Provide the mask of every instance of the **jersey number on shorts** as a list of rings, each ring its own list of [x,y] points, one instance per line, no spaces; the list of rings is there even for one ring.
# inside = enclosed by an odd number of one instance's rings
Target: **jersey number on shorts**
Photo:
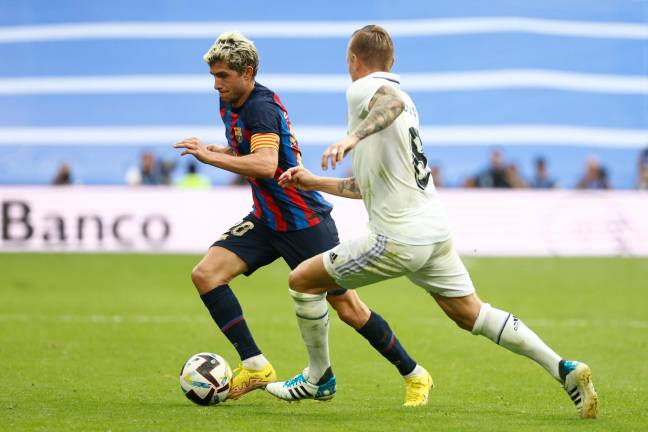
[[[418,130],[414,127],[410,127],[409,129],[413,163],[415,172],[415,178],[417,185],[421,190],[425,190],[428,184],[431,173],[430,169],[427,165],[427,159],[424,154],[422,142],[420,138]]]
[[[251,229],[254,228],[254,223],[250,221],[243,221],[230,229],[230,233],[235,236],[239,237],[242,236]]]

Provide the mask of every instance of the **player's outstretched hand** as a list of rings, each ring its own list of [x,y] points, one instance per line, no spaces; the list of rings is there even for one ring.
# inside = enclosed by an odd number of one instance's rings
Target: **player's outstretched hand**
[[[342,161],[347,151],[351,150],[357,144],[358,140],[354,135],[349,135],[343,139],[329,146],[324,152],[322,156],[322,169],[327,171],[330,160],[331,168],[335,169],[338,163]]]
[[[302,167],[292,167],[283,173],[278,180],[279,185],[285,188],[291,187],[306,191],[312,190],[316,189],[318,176],[316,176],[306,169]]]
[[[209,163],[211,154],[213,151],[204,146],[199,138],[192,137],[183,140],[175,144],[173,148],[178,148],[185,149],[181,154],[182,156],[190,154],[200,161],[204,163]]]

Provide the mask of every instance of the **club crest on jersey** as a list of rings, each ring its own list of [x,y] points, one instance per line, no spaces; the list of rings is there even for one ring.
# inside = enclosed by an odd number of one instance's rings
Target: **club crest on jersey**
[[[242,129],[238,127],[233,127],[233,132],[235,139],[238,144],[241,144],[242,142]]]

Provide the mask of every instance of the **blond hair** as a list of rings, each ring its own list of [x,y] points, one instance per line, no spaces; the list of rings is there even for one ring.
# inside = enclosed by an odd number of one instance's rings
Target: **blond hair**
[[[225,32],[220,35],[208,51],[203,55],[203,60],[210,65],[219,62],[223,62],[231,69],[241,73],[249,66],[253,67],[254,75],[256,75],[259,63],[259,59],[258,52],[253,42],[238,32]]]
[[[393,63],[394,55],[394,49],[392,39],[385,29],[377,25],[369,25],[357,30],[353,34],[349,46],[349,50],[354,54],[365,64],[370,67],[385,71],[389,71]]]

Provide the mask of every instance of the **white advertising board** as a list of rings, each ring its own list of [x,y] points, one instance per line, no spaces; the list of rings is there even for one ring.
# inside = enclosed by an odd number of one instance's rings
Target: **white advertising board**
[[[182,190],[164,187],[80,187],[0,187],[0,251],[32,251],[202,253],[224,232],[250,211],[252,200],[248,187],[216,188],[204,191]],[[585,192],[581,191],[525,191],[461,190],[443,189],[438,192],[449,215],[457,249],[464,256],[648,256],[648,193],[636,191]],[[364,234],[367,218],[361,201],[327,196],[335,207],[333,212],[342,240]]]

